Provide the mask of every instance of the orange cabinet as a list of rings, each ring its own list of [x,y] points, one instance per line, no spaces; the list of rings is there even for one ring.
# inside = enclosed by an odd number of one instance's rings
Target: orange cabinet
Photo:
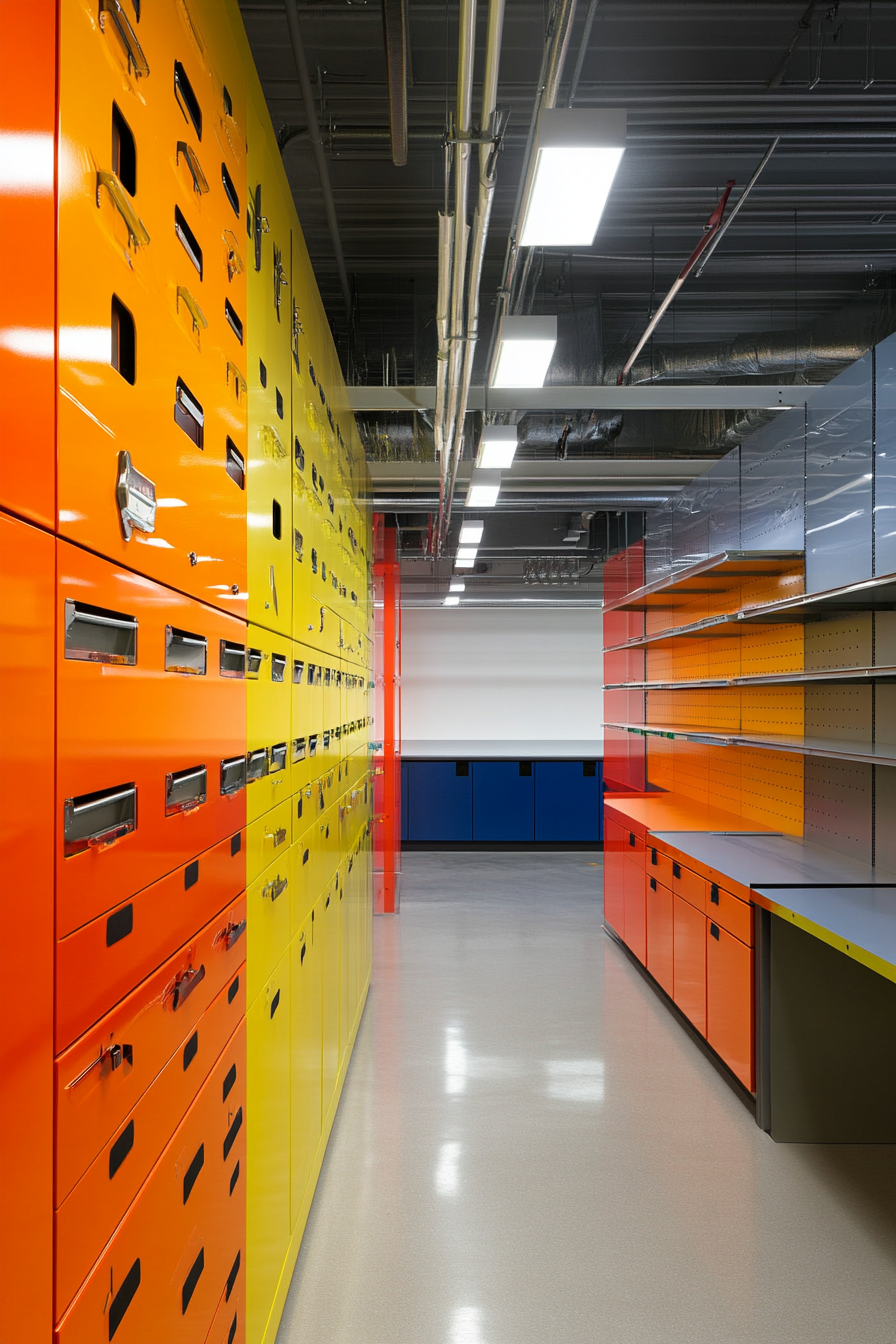
[[[716,883],[708,883],[709,896],[707,906],[707,913],[710,918],[746,945],[753,947],[753,910],[752,905],[740,899]]]
[[[243,787],[246,720],[243,623],[61,541],[57,547],[57,934],[65,935],[244,826],[246,801]]]
[[[170,1059],[124,1121],[111,1136],[56,1213],[56,1291],[57,1315],[66,1308],[158,1159],[171,1133],[177,1127],[243,1018],[246,1003],[244,966],[241,967],[203,1013],[185,1044]]]
[[[646,964],[649,971],[666,992],[672,997],[674,990],[673,965],[673,909],[674,897],[670,889],[664,886],[650,874],[647,878],[646,907]]]
[[[649,875],[655,877],[659,883],[671,890],[673,886],[673,861],[671,856],[663,849],[652,844],[649,837],[646,847],[646,870]]]
[[[644,856],[643,846],[640,850],[634,850],[626,844],[623,851],[624,930],[624,938],[627,945],[642,963],[646,963],[646,902]]]
[[[242,963],[245,953],[246,898],[241,898],[207,925],[195,938],[58,1058],[56,1065],[56,1200],[60,1204],[106,1142],[110,1139],[174,1053],[182,1050],[196,1029],[200,1017]]]
[[[245,834],[239,832],[62,940],[56,946],[56,1050],[64,1048],[150,974],[179,947],[190,942],[194,932],[241,894],[245,886]]]
[[[58,1325],[56,1338],[64,1344],[90,1344],[113,1338],[126,1344],[144,1344],[151,1339],[168,1344],[202,1344],[212,1325],[223,1285],[244,1243],[245,1108],[246,1104],[245,1025],[237,1031],[90,1275]]]
[[[750,948],[710,918],[707,922],[706,953],[706,1035],[709,1043],[750,1091],[754,1091],[753,955]]]
[[[0,774],[0,864],[0,910],[3,932],[0,949],[0,1183],[5,1212],[0,1221],[0,1315],[10,1339],[19,1344],[43,1344],[50,1329],[52,1252],[53,966],[53,806],[52,787],[54,743],[53,707],[55,646],[53,625],[54,541],[38,529],[0,513],[0,712],[4,762]],[[21,11],[22,22],[40,39],[45,17]],[[13,11],[4,6],[0,15],[0,30],[5,35]],[[0,99],[8,92],[0,85]]]
[[[672,860],[672,888],[676,895],[680,896],[701,911],[706,911],[706,894],[707,882],[702,876],[681,862],[677,858]]]
[[[706,917],[690,903],[678,895],[674,895],[673,906],[673,998],[676,1004],[702,1034],[706,1034]]]

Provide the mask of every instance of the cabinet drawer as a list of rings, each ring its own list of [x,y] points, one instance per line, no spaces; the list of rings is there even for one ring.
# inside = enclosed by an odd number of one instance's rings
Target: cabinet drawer
[[[675,1003],[701,1033],[706,1034],[706,917],[682,896],[675,895],[673,909],[673,943],[674,947],[673,996]]]
[[[269,865],[277,860],[289,849],[293,836],[292,827],[293,807],[292,800],[286,797],[265,815],[250,823],[247,829],[247,845],[246,878],[247,885],[253,882]]]
[[[60,1204],[106,1142],[110,1139],[174,1053],[183,1048],[196,1029],[199,1019],[244,960],[246,907],[244,896],[212,920],[198,935],[56,1060],[56,1202]]]
[[[672,859],[672,888],[674,892],[699,910],[705,913],[706,909],[706,895],[707,881],[678,860]]]
[[[753,998],[753,954],[750,948],[711,919],[707,921],[706,954],[707,980],[707,1040],[751,1093],[755,1088],[754,1065]]]
[[[182,1049],[174,1054],[128,1116],[111,1137],[56,1213],[56,1300],[60,1311],[68,1305],[140,1188],[242,1020],[245,1012],[245,969],[243,965],[210,1005]]]
[[[664,990],[671,996],[674,990],[673,921],[674,896],[671,890],[657,881],[653,875],[647,877],[646,910],[647,968]]]
[[[131,898],[58,942],[56,953],[56,1051],[71,1043],[185,943],[223,907],[240,896],[245,887],[245,849],[243,833],[237,833]]]
[[[672,867],[673,862],[671,856],[663,850],[648,844],[646,851],[646,871],[648,875],[656,878],[657,882],[671,890],[673,886]]]
[[[753,947],[753,907],[716,884],[708,883],[708,900],[706,908],[708,917],[748,946]]]

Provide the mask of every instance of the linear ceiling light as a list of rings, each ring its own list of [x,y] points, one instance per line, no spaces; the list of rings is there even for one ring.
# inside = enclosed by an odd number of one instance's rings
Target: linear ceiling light
[[[449,592],[454,593],[465,592],[465,581],[457,579],[459,580],[451,580],[449,586]]]
[[[459,541],[460,545],[478,545],[481,541],[484,529],[483,521],[465,520],[462,524],[460,532]]]
[[[557,341],[557,316],[506,316],[501,319],[498,337],[498,348],[493,385],[497,388],[534,388],[543,386]]]
[[[474,468],[472,475],[465,502],[467,507],[481,508],[495,507],[500,490],[501,480],[500,471],[487,471]]]
[[[522,246],[591,246],[625,148],[626,132],[626,112],[619,109],[551,109],[543,110],[539,119],[535,150],[535,165],[527,200],[524,205],[520,241]]]
[[[489,469],[509,468],[512,464],[518,445],[518,431],[516,426],[486,425],[483,429],[476,461],[478,467]]]
[[[443,605],[448,606],[455,606],[459,605],[460,600],[459,596],[449,595],[445,597]]]

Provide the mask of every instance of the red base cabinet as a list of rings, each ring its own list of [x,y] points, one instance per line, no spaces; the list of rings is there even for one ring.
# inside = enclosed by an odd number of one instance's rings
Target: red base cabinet
[[[708,921],[706,941],[706,1033],[708,1042],[749,1090],[754,1091],[753,962],[752,950],[717,924]]]
[[[648,877],[646,899],[646,919],[647,967],[650,973],[671,997],[674,991],[674,944],[673,893],[652,877]]]
[[[676,1004],[702,1034],[706,1034],[706,917],[687,901],[675,895],[673,909],[673,941],[674,955],[673,998]]]

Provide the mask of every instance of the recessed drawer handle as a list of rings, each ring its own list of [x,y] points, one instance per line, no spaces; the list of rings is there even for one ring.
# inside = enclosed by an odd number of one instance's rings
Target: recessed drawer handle
[[[207,796],[207,771],[205,766],[199,766],[166,775],[166,817],[192,810],[205,803]]]
[[[65,602],[65,659],[133,666],[136,665],[138,621],[130,616],[92,606],[67,598]]]
[[[133,1065],[133,1047],[129,1044],[117,1044],[100,1050],[98,1055],[72,1080],[66,1086],[66,1091],[76,1087],[90,1075],[97,1068],[104,1069],[108,1064],[108,1073],[114,1072],[124,1063]]]
[[[649,880],[650,888],[653,892],[657,891],[657,882],[655,878],[651,877]]]
[[[118,0],[100,0],[99,7],[100,29],[104,29],[103,15],[108,13],[127,51],[129,69],[132,69],[136,77],[147,77],[151,72],[144,53],[127,15]]]
[[[634,833],[630,831],[629,834],[629,843],[630,847],[635,847],[636,841]]]
[[[673,870],[673,876],[678,879],[682,878],[681,877],[681,867],[677,862],[673,862],[672,868]]]
[[[137,789],[133,783],[119,788],[66,799],[64,807],[64,855],[70,857],[92,848],[104,848],[136,830],[136,809]]]
[[[658,866],[658,856],[656,848],[651,848],[651,866]]]
[[[244,678],[246,674],[246,650],[245,646],[221,639],[220,644],[220,660],[219,669],[221,677]]]
[[[166,636],[165,670],[194,675],[205,675],[207,668],[207,655],[208,641],[206,637],[166,625]]]
[[[714,939],[719,940],[720,938],[720,934],[719,927],[714,923],[710,923],[710,934]]]
[[[287,762],[287,744],[285,742],[273,745],[270,749],[270,773],[274,773],[279,772],[285,769]]]
[[[246,776],[249,783],[265,778],[269,773],[269,764],[267,748],[261,748],[248,753],[247,757]]]
[[[202,981],[205,977],[206,971],[203,963],[198,968],[188,967],[176,980],[173,991],[173,1007],[175,1011],[183,1004],[193,991]]]
[[[717,884],[712,884],[711,887],[710,898],[711,902],[718,905],[720,903],[719,888]]]
[[[222,760],[221,765],[220,793],[225,796],[234,794],[246,787],[247,777],[247,764],[244,756]]]

